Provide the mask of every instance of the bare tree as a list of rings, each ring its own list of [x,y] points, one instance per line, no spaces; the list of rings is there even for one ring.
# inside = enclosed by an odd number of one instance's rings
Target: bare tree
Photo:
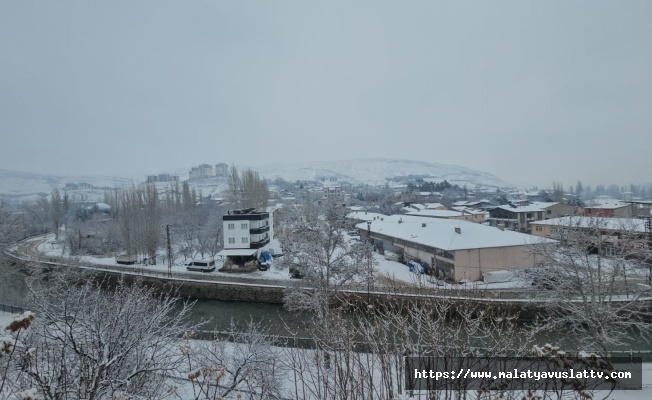
[[[159,295],[137,283],[130,286],[121,280],[108,290],[109,282],[96,283],[92,277],[57,275],[48,277],[47,282],[38,280],[30,283],[30,302],[37,317],[32,326],[22,340],[25,350],[16,358],[17,368],[13,381],[16,387],[36,388],[40,397],[46,399],[78,398],[89,399],[114,398],[161,398],[166,388],[165,378],[175,371],[182,359],[178,351],[178,336],[195,327],[186,322],[192,305],[185,303],[179,308],[179,298],[173,293]]]
[[[568,339],[572,339],[579,350],[590,350],[604,356],[617,345],[623,344],[634,331],[648,341],[652,330],[652,312],[641,298],[650,296],[650,286],[645,285],[652,256],[648,235],[636,227],[643,221],[590,217],[565,217],[562,224],[556,226],[551,238],[559,241],[559,247],[535,246],[532,251],[543,261],[544,271],[534,279],[533,296],[546,301],[545,320],[546,328],[552,331],[563,330],[568,333]]]
[[[234,164],[232,165],[227,181],[228,185],[226,192],[227,200],[236,208],[254,208],[264,210],[267,206],[269,196],[269,192],[267,184],[265,180],[261,178],[258,172],[248,169],[240,174]]]
[[[401,392],[411,395],[405,386],[405,356],[436,356],[448,359],[451,364],[459,357],[475,355],[480,348],[484,357],[491,358],[506,354],[522,356],[528,353],[533,332],[522,329],[516,322],[516,315],[488,311],[483,305],[470,302],[460,302],[453,304],[450,300],[433,298],[416,300],[402,299],[386,302],[370,311],[351,316],[350,309],[358,309],[361,299],[349,296],[338,296],[340,307],[331,307],[319,318],[310,320],[309,328],[315,339],[314,348],[308,352],[291,348],[285,349],[281,359],[295,383],[291,393],[285,393],[286,397],[299,398],[342,399],[364,398],[383,399],[396,399]],[[443,387],[437,392],[428,392],[428,398],[441,399],[462,399],[475,397],[473,392],[468,392],[461,387]],[[502,391],[503,398],[510,398],[509,393]]]
[[[63,204],[61,196],[59,191],[56,188],[51,191],[50,210],[50,217],[52,225],[52,228],[55,234],[55,239],[59,239],[59,232],[61,225],[61,221],[63,214]]]
[[[161,234],[161,207],[157,189],[154,184],[148,184],[141,188],[140,192],[142,208],[141,220],[142,234],[142,241],[145,251],[149,258],[151,264],[156,265],[156,256],[159,245]]]
[[[241,207],[242,200],[242,196],[241,187],[242,186],[239,173],[235,165],[232,165],[228,176],[227,181],[228,186],[226,192],[226,198],[228,202],[232,204],[236,208]]]
[[[191,382],[194,399],[215,400],[225,398],[237,398],[243,394],[249,398],[272,399],[280,398],[282,391],[282,382],[286,380],[282,366],[277,353],[272,346],[275,337],[268,335],[266,330],[257,323],[250,320],[244,329],[235,325],[232,321],[226,336],[221,335],[222,340],[202,341],[198,343],[185,342],[180,347],[185,359],[185,367],[183,372]]]
[[[369,274],[368,268],[371,251],[363,244],[350,245],[346,240],[345,232],[350,225],[346,218],[347,209],[334,202],[327,202],[317,215],[297,215],[299,219],[291,223],[291,231],[281,237],[280,241],[286,255],[279,262],[280,268],[287,268],[293,273],[304,277],[301,283],[289,287],[285,297],[285,306],[291,310],[307,310],[322,313],[331,295],[346,284],[359,280],[363,281]],[[307,206],[303,211],[312,211]],[[311,290],[303,290],[307,286]]]

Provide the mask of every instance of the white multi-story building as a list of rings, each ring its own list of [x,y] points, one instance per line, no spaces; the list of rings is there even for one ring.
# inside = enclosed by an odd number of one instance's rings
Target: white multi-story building
[[[228,165],[225,163],[219,163],[215,165],[215,176],[220,177],[226,177],[228,174]]]
[[[230,210],[228,214],[223,216],[223,225],[224,249],[257,249],[267,245],[270,241],[271,236],[270,229],[270,217],[268,212],[255,212],[254,209],[245,209],[243,210]]]
[[[197,167],[191,168],[189,175],[189,180],[197,179],[201,179],[210,177],[214,176],[213,166],[208,164],[202,164]]]

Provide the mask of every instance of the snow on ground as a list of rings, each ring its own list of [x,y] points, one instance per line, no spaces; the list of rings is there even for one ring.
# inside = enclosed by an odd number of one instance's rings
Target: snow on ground
[[[518,279],[514,281],[488,284],[480,281],[460,285],[447,283],[430,276],[416,274],[410,271],[407,265],[394,261],[386,260],[382,254],[374,253],[374,266],[377,282],[379,286],[390,281],[401,285],[436,286],[440,289],[490,290],[515,289],[526,287],[530,285],[530,281]],[[265,271],[256,271],[249,273],[227,273],[218,271],[223,265],[223,260],[217,258],[215,271],[209,272],[186,271],[185,263],[189,262],[181,257],[176,259],[171,269],[173,273],[195,274],[200,281],[206,275],[246,279],[263,279],[273,281],[288,281],[292,279],[287,269],[279,269],[275,264]],[[168,270],[167,263],[159,262],[165,258],[160,258],[158,265],[144,265],[140,264],[128,265],[118,264],[114,257],[83,256],[76,259],[99,266],[108,266],[126,268],[131,268],[135,272],[156,271],[165,274]],[[49,235],[47,240],[38,245],[37,250],[46,256],[61,257],[63,253],[63,245],[54,241],[53,235]],[[265,248],[281,249],[280,245],[275,238]],[[357,239],[345,234],[345,236],[349,243],[354,243]]]
[[[206,274],[229,277],[235,277],[247,279],[290,280],[288,269],[278,269],[273,265],[266,271],[256,271],[249,273],[227,273],[217,271],[224,265],[224,260],[216,258],[216,270],[209,272],[187,271],[185,264],[191,260],[179,256],[174,262],[171,268],[173,273],[179,273],[194,274],[199,279]],[[115,257],[85,256],[74,258],[78,260],[100,266],[117,266],[123,268],[130,268],[137,272],[146,270],[164,273],[168,272],[168,267],[167,262],[161,263],[162,258],[159,259],[157,265],[144,265],[140,263],[132,265],[117,264]],[[37,250],[42,254],[46,256],[61,257],[63,253],[63,245],[54,241],[53,235],[49,235],[47,240],[38,245]],[[274,239],[263,250],[270,248],[281,249],[280,244]]]
[[[616,400],[646,400],[652,398],[652,363],[643,363],[643,390],[615,391],[608,396],[606,391],[598,391],[594,392],[594,398]],[[171,395],[170,398],[186,400],[194,398],[191,384],[185,377],[188,373],[179,371],[179,379],[170,379],[169,384],[177,387],[176,395]],[[11,320],[13,316],[18,314],[12,314],[0,311],[0,333],[4,333],[4,328]],[[289,351],[311,351],[306,350],[272,347],[271,351],[275,353],[278,357],[289,357]],[[285,389],[291,392],[294,385],[293,376],[291,373],[286,375],[286,379],[283,379]],[[235,343],[225,343],[230,352],[239,348],[246,349],[246,345]],[[180,339],[179,341],[180,347],[184,342],[194,347],[199,346],[201,341],[194,340],[184,341]],[[414,398],[422,398],[418,396]]]

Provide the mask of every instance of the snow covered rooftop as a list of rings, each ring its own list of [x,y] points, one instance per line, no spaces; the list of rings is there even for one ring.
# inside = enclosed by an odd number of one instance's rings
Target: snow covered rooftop
[[[541,225],[560,226],[584,228],[593,228],[618,231],[645,232],[645,220],[632,218],[613,218],[586,216],[567,216],[541,221],[530,222],[533,225]]]
[[[503,205],[494,207],[506,210],[519,213],[526,212],[537,212],[546,210],[549,206],[550,207],[560,203],[557,202],[534,202],[530,204],[523,206],[512,207],[508,205]]]
[[[631,203],[621,201],[612,199],[601,199],[587,203],[585,208],[598,209],[613,209],[631,206]]]
[[[407,213],[407,215],[418,216],[428,217],[435,218],[445,218],[460,217],[462,216],[462,212],[450,210],[423,209],[418,211],[411,211]]]
[[[453,207],[454,210],[457,211],[469,214],[476,215],[480,215],[487,214],[487,212],[485,211],[476,210],[471,208],[465,207]]]
[[[378,220],[373,221],[370,228],[371,232],[381,234],[416,243],[434,247],[445,250],[457,250],[483,248],[520,246],[533,244],[550,243],[555,243],[555,241],[526,234],[505,230],[465,221],[446,219],[437,219],[405,215],[385,216],[383,221]],[[362,223],[355,226],[360,229],[367,229],[366,223]],[[457,233],[456,228],[461,232]]]
[[[225,249],[220,251],[217,255],[218,256],[252,256],[256,254],[257,250],[255,249]]]
[[[365,221],[372,221],[387,217],[387,216],[382,214],[370,212],[362,211],[358,211],[347,214],[347,218],[354,220]]]
[[[442,207],[446,208],[445,207],[443,204],[439,203],[425,203],[425,207],[428,209],[436,209]]]
[[[352,211],[364,211],[367,209],[363,206],[349,206],[348,208]]]

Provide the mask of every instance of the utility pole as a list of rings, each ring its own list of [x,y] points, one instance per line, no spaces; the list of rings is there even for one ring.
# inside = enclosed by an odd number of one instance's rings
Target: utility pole
[[[171,246],[170,233],[170,229],[171,225],[166,223],[165,228],[166,226],[167,242],[168,262],[168,277],[172,277],[172,253]]]
[[[645,231],[647,235],[648,241],[648,249],[652,247],[652,217],[646,217],[645,220]],[[648,268],[648,276],[647,283],[648,285],[652,285],[652,262],[649,260],[647,260]]]
[[[367,308],[371,308],[372,306],[370,302],[370,296],[371,282],[373,278],[372,261],[372,243],[370,227],[371,227],[371,221],[367,221],[367,232],[368,260],[367,283]]]

